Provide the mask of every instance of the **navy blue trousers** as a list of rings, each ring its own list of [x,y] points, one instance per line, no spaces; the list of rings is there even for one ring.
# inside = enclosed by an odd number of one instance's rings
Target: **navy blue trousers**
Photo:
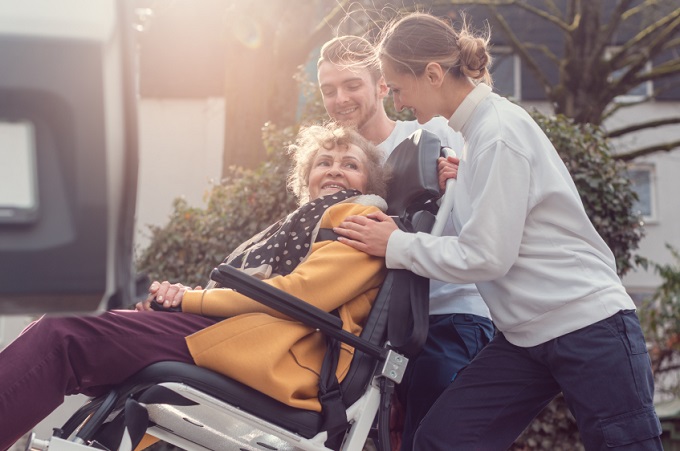
[[[616,449],[620,451],[663,450],[660,439],[661,427],[653,406],[653,380],[650,361],[638,319],[634,311],[622,311],[607,319],[534,347],[524,348],[510,344],[502,334],[498,334],[444,392],[427,414],[415,435],[415,449],[424,451],[479,450],[505,451],[536,415],[561,391],[576,420],[582,440],[588,451]]]
[[[436,400],[456,376],[492,339],[495,330],[490,319],[470,314],[452,314],[450,315],[431,315],[427,340],[421,352],[416,358],[409,361],[402,383],[397,386],[398,394],[405,409],[401,451],[408,451],[412,449],[415,432],[419,424]]]

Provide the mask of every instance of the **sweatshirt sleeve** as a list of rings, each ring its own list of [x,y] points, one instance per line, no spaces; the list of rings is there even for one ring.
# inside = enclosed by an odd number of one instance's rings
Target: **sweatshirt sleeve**
[[[293,272],[285,276],[276,276],[264,282],[293,295],[325,311],[329,312],[369,290],[380,286],[384,278],[384,259],[368,255],[336,241],[315,242],[308,258],[297,266]],[[219,288],[207,290],[190,290],[184,294],[182,302],[182,312],[199,314],[207,316],[228,317],[248,313],[261,312],[280,317],[284,315],[230,289]],[[321,228],[331,228],[340,224],[348,215],[365,215],[379,210],[375,207],[344,203],[329,208],[321,219]]]
[[[507,146],[503,141],[497,141],[489,147],[478,153],[469,168],[470,184],[466,187],[469,193],[472,213],[464,224],[458,236],[437,237],[422,233],[413,234],[396,231],[389,238],[386,255],[387,268],[407,269],[422,276],[452,283],[473,283],[494,280],[506,274],[517,259],[524,232],[524,225],[528,214],[531,183],[531,170],[529,161],[523,155]]]

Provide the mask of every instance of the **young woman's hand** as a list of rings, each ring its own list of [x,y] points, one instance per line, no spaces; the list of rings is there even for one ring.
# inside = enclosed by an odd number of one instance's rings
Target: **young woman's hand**
[[[374,256],[383,257],[386,255],[387,243],[392,232],[398,228],[396,224],[391,217],[381,212],[377,212],[364,216],[349,216],[337,227],[332,230],[341,236],[339,241],[361,251]]]
[[[440,190],[443,192],[446,188],[446,181],[449,179],[457,179],[458,168],[460,160],[457,157],[450,156],[446,158],[440,157],[438,160],[438,178]]]
[[[135,309],[139,311],[145,311],[152,310],[151,302],[154,302],[159,306],[167,309],[180,307],[183,296],[186,291],[192,288],[179,283],[172,284],[167,281],[162,282],[154,281],[150,286],[148,291],[149,293],[145,300],[136,304]],[[203,287],[198,286],[193,289],[195,290],[199,290]]]

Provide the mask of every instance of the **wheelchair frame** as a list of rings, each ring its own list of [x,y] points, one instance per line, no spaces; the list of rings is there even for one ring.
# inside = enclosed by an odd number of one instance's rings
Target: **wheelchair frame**
[[[322,332],[327,336],[353,346],[355,354],[348,374],[341,384],[348,427],[340,434],[341,445],[329,443],[329,432],[321,429],[322,413],[301,410],[286,405],[229,378],[197,366],[175,362],[161,362],[151,365],[105,395],[88,401],[46,442],[32,437],[26,449],[62,451],[98,448],[111,449],[101,439],[107,427],[122,432],[117,449],[131,451],[138,437],[145,432],[159,439],[188,450],[289,450],[312,451],[339,449],[345,451],[361,450],[370,436],[380,451],[390,450],[389,421],[390,400],[395,384],[400,382],[408,362],[405,353],[415,354],[426,340],[428,324],[427,297],[419,302],[413,297],[416,275],[404,270],[389,270],[361,335],[356,336],[343,330],[340,319],[226,265],[221,265],[210,274],[212,279]],[[449,180],[436,217],[427,213],[439,197],[436,162],[443,151],[438,138],[429,132],[420,129],[394,150],[387,162],[393,169],[393,180],[388,191],[388,214],[396,215],[404,223],[412,224],[415,231],[432,231],[439,234],[451,210],[453,180]],[[129,417],[140,414],[139,421],[120,424],[122,411]],[[404,296],[408,301],[397,303],[394,296]],[[410,175],[396,177],[405,171]]]

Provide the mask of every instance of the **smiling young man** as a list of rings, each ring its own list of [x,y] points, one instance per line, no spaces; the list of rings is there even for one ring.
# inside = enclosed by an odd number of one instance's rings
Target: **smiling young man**
[[[317,66],[319,84],[325,109],[331,118],[344,125],[354,125],[365,138],[382,148],[389,154],[393,149],[413,132],[422,128],[437,134],[443,145],[459,152],[464,144],[461,135],[451,130],[445,118],[436,117],[423,124],[413,121],[395,121],[389,118],[385,110],[383,100],[390,92],[385,82],[374,54],[373,46],[365,39],[355,36],[342,36],[329,41],[322,47]]]
[[[420,421],[440,394],[493,336],[493,327],[488,309],[474,284],[451,284],[431,279],[430,292],[430,327],[426,344],[418,357],[410,362],[403,381],[398,388],[401,400],[406,408],[401,450],[405,451],[413,448],[413,436]],[[373,46],[365,39],[354,36],[342,36],[328,41],[323,47],[317,64],[319,84],[325,108],[330,117],[341,124],[355,126],[362,136],[382,148],[388,156],[397,145],[418,129],[425,129],[434,133],[439,137],[443,145],[460,152],[464,145],[461,135],[453,131],[444,117],[435,117],[423,124],[413,121],[394,121],[387,116],[383,101],[389,91],[379,67]],[[450,220],[444,229],[444,234],[456,235],[453,224]]]

